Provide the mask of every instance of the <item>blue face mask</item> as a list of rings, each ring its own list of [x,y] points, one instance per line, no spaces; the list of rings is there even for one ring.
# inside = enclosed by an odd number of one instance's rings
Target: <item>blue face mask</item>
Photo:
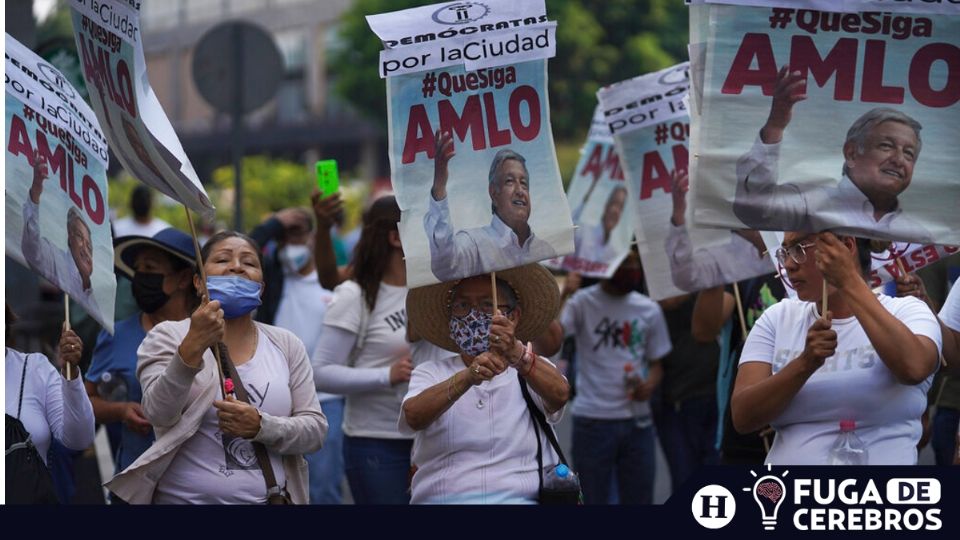
[[[261,283],[237,276],[207,276],[207,287],[211,301],[216,300],[220,302],[226,319],[233,319],[248,314],[262,304],[260,296],[263,287]]]

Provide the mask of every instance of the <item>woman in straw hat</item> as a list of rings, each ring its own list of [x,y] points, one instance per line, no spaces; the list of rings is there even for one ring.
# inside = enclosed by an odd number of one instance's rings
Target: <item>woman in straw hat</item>
[[[450,352],[418,365],[414,370],[398,423],[401,432],[415,434],[412,462],[418,467],[412,478],[411,503],[536,503],[539,485],[538,444],[534,425],[523,396],[518,375],[527,383],[534,403],[552,424],[559,421],[569,396],[569,384],[555,366],[547,360],[534,354],[528,342],[546,330],[559,310],[559,293],[552,275],[540,265],[533,264],[497,273],[497,301],[495,306],[489,274],[408,291],[407,311],[411,328],[426,340]],[[543,443],[543,464],[549,468],[559,460],[549,444]]]

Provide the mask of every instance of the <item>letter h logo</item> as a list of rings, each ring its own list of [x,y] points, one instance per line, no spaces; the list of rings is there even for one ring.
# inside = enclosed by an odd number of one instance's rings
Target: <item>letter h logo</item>
[[[730,523],[736,512],[736,501],[731,492],[722,486],[714,484],[703,487],[695,494],[691,504],[691,509],[694,519],[702,526],[709,529],[719,529]]]
[[[702,512],[700,517],[705,518],[715,518],[726,519],[726,497],[722,495],[701,495],[701,500]],[[716,509],[716,512],[711,512]]]

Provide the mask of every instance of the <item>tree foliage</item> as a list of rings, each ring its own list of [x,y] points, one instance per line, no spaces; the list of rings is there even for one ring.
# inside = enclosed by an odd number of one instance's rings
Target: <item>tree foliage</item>
[[[309,207],[311,194],[315,186],[315,178],[309,169],[300,163],[259,155],[245,157],[242,162],[244,201],[243,208],[244,218],[243,229],[247,232],[275,211],[290,207]],[[226,165],[213,170],[212,181],[204,187],[216,207],[215,228],[234,228],[234,171],[232,165]],[[370,186],[363,182],[354,181],[341,177],[341,196],[344,200],[345,218],[342,230],[351,230],[359,221]],[[129,202],[133,189],[139,182],[123,171],[119,176],[109,179],[109,204],[119,217],[125,217],[130,214]],[[154,192],[153,214],[183,231],[190,231],[183,205],[158,192]],[[195,220],[199,225],[199,219],[194,213]]]
[[[272,213],[282,209],[295,206],[310,208],[310,196],[316,186],[316,177],[309,168],[300,163],[263,156],[248,156],[242,160],[243,188],[243,226],[247,232]],[[232,227],[234,208],[234,171],[232,166],[228,165],[213,170],[211,186],[206,187],[217,208],[217,219]],[[345,230],[352,228],[359,219],[369,186],[362,182],[352,182],[341,177],[341,193],[345,207]]]
[[[549,61],[551,113],[554,135],[562,140],[579,139],[586,134],[596,102],[595,92],[602,86],[660,69],[685,59],[688,32],[686,8],[680,0],[548,0],[547,8],[550,19],[557,21],[557,55]],[[377,71],[378,58],[382,45],[366,23],[364,16],[435,3],[430,0],[357,0],[340,20],[340,47],[332,54],[331,67],[337,74],[337,92],[382,126],[387,122],[385,86]]]

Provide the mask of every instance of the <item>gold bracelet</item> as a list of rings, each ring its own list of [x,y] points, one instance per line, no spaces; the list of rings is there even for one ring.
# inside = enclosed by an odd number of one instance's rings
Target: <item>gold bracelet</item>
[[[451,396],[451,389],[456,383],[457,378],[460,372],[456,372],[452,378],[448,379],[447,394],[448,402],[452,403],[456,400]],[[459,393],[459,387],[455,390]]]

